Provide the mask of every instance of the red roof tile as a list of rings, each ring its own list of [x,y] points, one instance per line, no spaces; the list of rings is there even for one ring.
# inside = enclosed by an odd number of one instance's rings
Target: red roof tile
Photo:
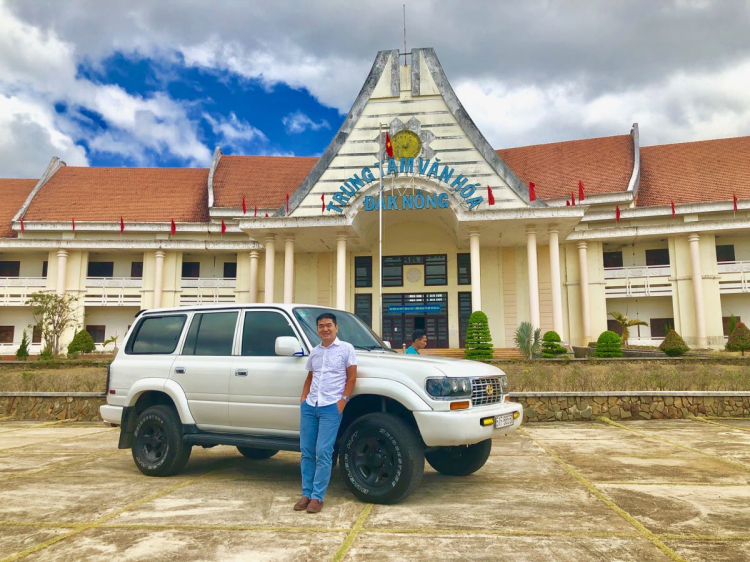
[[[0,179],[0,237],[5,238],[14,237],[11,221],[14,216],[22,206],[25,200],[39,180],[35,179]]]
[[[496,150],[496,152],[517,175],[527,184],[531,182],[535,182],[537,197],[544,198],[569,197],[572,190],[578,196],[578,181],[583,180],[586,195],[626,191],[631,178],[633,169],[633,141],[630,135],[615,136],[563,142]]]
[[[729,200],[735,195],[741,199],[750,198],[750,136],[744,137],[645,147],[641,148],[641,175],[637,198],[637,206],[669,205],[672,199],[676,203],[682,203]]]
[[[256,205],[260,208],[269,208],[278,207],[284,203],[286,194],[292,195],[312,169],[318,159],[313,157],[247,156],[231,156],[223,155],[213,176],[214,207],[241,207],[243,194],[249,209]]]
[[[119,221],[121,215],[125,221],[144,222],[168,222],[173,219],[177,222],[208,222],[207,195],[208,169],[183,168],[119,168],[63,167],[55,173],[34,198],[25,216],[26,221]]]

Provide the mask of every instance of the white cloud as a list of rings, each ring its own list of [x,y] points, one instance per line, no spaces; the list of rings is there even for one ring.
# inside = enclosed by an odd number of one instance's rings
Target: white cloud
[[[315,131],[322,129],[330,129],[330,124],[325,120],[321,120],[318,124],[300,110],[297,110],[282,118],[282,122],[286,128],[287,132],[291,134],[299,134],[309,129]]]
[[[264,133],[244,120],[239,120],[234,112],[230,112],[229,117],[220,116],[214,117],[207,113],[202,114],[204,118],[208,121],[212,128],[213,132],[221,137],[224,141],[229,143],[238,142],[247,142],[254,141],[267,142],[268,139]]]

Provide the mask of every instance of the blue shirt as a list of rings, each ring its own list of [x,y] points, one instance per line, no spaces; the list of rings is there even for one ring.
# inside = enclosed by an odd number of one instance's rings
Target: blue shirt
[[[419,355],[419,352],[413,346],[409,346],[406,350],[405,353],[408,354],[415,354]]]

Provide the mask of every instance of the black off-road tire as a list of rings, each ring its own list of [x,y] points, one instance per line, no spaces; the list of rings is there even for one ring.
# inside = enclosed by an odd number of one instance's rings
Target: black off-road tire
[[[183,442],[182,425],[176,410],[168,406],[160,405],[148,408],[138,416],[135,426],[132,450],[132,455],[136,465],[141,472],[149,476],[164,477],[176,474],[184,467],[190,456],[192,447]]]
[[[348,489],[361,501],[379,504],[395,504],[403,500],[417,488],[421,481],[424,470],[424,447],[417,433],[403,420],[393,415],[382,413],[371,413],[358,418],[347,429],[340,444],[340,472]]]
[[[466,476],[474,473],[484,466],[490,454],[492,446],[492,439],[487,440],[471,445],[466,446],[444,447],[425,453],[425,457],[428,463],[437,471],[444,475],[457,476]]]
[[[262,449],[250,447],[243,447],[237,446],[238,451],[246,458],[254,460],[264,460],[272,457],[277,454],[279,450],[266,449]]]

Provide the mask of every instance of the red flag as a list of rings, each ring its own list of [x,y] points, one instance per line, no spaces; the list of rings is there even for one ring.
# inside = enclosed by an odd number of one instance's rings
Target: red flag
[[[570,201],[568,200],[566,200],[566,206],[570,207],[568,206],[570,206]]]
[[[737,194],[733,195],[733,209],[735,213],[737,212],[738,208],[738,199],[736,195]]]
[[[265,218],[268,218],[269,217],[268,213],[265,213]]]
[[[387,154],[389,158],[393,158],[393,149],[390,137],[388,132],[386,132],[385,139],[385,146]]]
[[[583,182],[579,179],[578,188],[579,186],[579,202],[584,201],[584,186]]]
[[[225,234],[226,230],[226,225],[224,220],[222,217],[221,224],[221,231],[222,235]]]
[[[671,200],[671,206],[672,218],[674,219],[676,218],[676,214],[675,205],[673,200]]]
[[[243,214],[247,214],[247,210],[245,197],[243,194],[242,201],[242,208]]]
[[[125,226],[124,221],[122,216],[121,215],[120,222],[120,229],[121,233],[124,232]]]
[[[495,205],[495,199],[491,188],[488,184],[488,203],[490,206]]]
[[[574,192],[571,192],[571,202],[572,206],[576,206],[575,196]]]
[[[615,208],[616,214],[616,222],[620,222],[621,213],[620,210],[619,205],[616,204],[616,210]]]
[[[289,212],[289,196],[287,193],[286,198],[286,213],[288,216]]]
[[[532,201],[536,200],[536,195],[535,186],[534,182],[529,182],[529,200]]]
[[[322,206],[321,212],[324,213],[325,211],[325,194],[324,192],[321,196]]]
[[[75,220],[73,217],[72,222],[72,231],[75,232]]]
[[[176,225],[174,220],[172,218],[171,221],[171,227],[170,231],[173,236],[176,232]]]
[[[258,209],[257,205],[255,205],[254,210],[254,218],[258,217],[257,216],[257,213]]]
[[[25,226],[23,218],[20,219],[20,223],[21,231],[24,232],[25,232]],[[736,202],[735,204],[735,211],[736,209]]]

